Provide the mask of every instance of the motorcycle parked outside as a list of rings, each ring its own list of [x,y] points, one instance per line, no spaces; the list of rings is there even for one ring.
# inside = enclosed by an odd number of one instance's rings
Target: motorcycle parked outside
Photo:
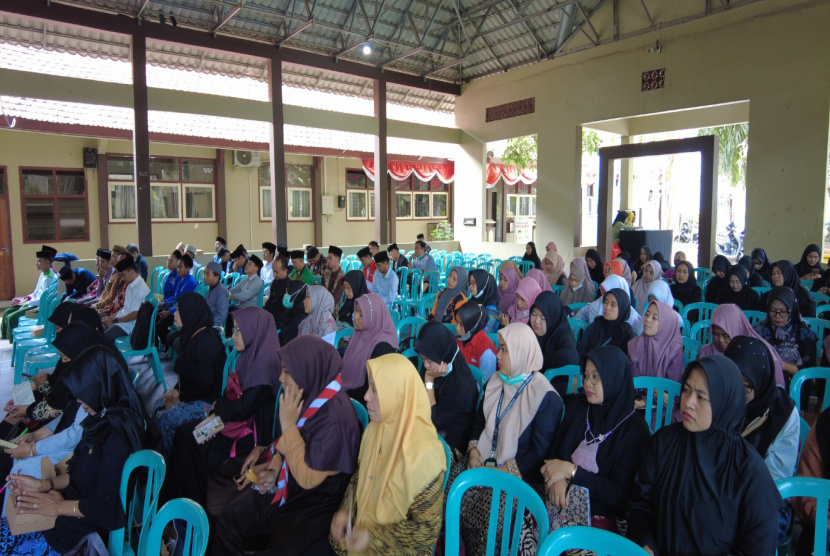
[[[727,226],[726,233],[718,233],[716,241],[716,250],[717,254],[725,256],[731,260],[736,260],[742,256],[743,250],[744,231],[737,235],[735,223],[730,221]]]

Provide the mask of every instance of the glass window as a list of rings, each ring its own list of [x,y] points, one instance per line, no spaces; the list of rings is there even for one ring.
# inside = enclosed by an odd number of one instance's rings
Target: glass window
[[[288,189],[288,197],[289,201],[288,212],[289,219],[296,220],[312,220],[311,202],[311,189],[295,188]]]
[[[54,172],[51,170],[25,170],[22,177],[23,181],[23,195],[54,195]]]
[[[258,173],[259,185],[262,187],[270,187],[270,163],[263,163],[259,168]]]
[[[348,189],[366,189],[368,186],[368,178],[363,170],[346,170],[346,184]]]
[[[367,206],[366,208],[367,197],[366,192],[360,191],[349,191],[347,197],[347,214],[349,219],[367,219]]]
[[[150,181],[161,181],[176,182],[180,181],[179,166],[179,159],[169,158],[151,158],[150,163]]]
[[[293,188],[298,187],[312,188],[311,175],[311,165],[295,164],[285,164],[286,187]]]
[[[0,168],[0,195],[6,195],[8,186],[7,182],[5,169]]]
[[[403,180],[391,180],[394,184],[396,190],[401,191],[410,191],[412,188],[412,184],[413,178],[414,177],[410,176]]]
[[[412,218],[412,193],[396,193],[396,218],[401,219]]]
[[[413,189],[417,191],[430,191],[430,183],[422,181],[420,179],[413,177]]]
[[[110,197],[110,220],[114,221],[123,220],[132,221],[136,219],[135,204],[135,189],[133,184],[125,184],[109,183]]]
[[[507,216],[512,217],[516,215],[517,199],[515,195],[508,195],[507,200]]]
[[[374,220],[375,216],[375,196],[374,192],[370,192],[369,195],[369,218]]]
[[[415,218],[429,218],[431,214],[430,209],[430,195],[427,193],[415,193],[414,196],[415,214]]]
[[[432,197],[432,216],[436,218],[446,218],[448,214],[447,205],[448,207],[448,195],[445,193],[435,193]]]
[[[110,180],[126,180],[133,179],[134,173],[133,157],[128,157],[108,156],[107,161],[108,175]]]
[[[184,185],[185,207],[185,220],[214,220],[214,193],[213,186],[200,186]]]
[[[23,198],[23,204],[27,241],[50,241],[57,238],[56,231],[56,224],[54,214],[54,199],[45,197],[43,198]]]
[[[83,171],[56,171],[57,189],[58,196],[83,196],[85,193],[85,177]]]
[[[536,195],[531,196],[531,216],[534,217],[536,216]]]
[[[161,220],[178,220],[180,217],[180,211],[179,186],[151,185],[151,218]]]
[[[83,198],[63,198],[57,203],[58,211],[59,233],[59,237],[64,240],[82,240],[86,239],[86,200]]]
[[[512,194],[516,194],[517,192],[517,184],[510,185],[505,182],[504,185],[504,189],[505,193],[509,195]]]
[[[270,187],[260,187],[260,218],[263,220],[268,220],[272,218],[271,195],[271,191]]]
[[[182,181],[193,183],[215,183],[214,162],[209,160],[192,160],[182,159]]]
[[[25,241],[88,240],[86,184],[84,170],[22,169],[21,200],[24,223],[24,233]]]

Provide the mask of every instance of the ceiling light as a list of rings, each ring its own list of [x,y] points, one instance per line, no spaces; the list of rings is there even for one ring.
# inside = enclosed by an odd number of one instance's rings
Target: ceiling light
[[[370,45],[367,43],[363,46],[362,50],[363,54],[367,56],[371,54],[372,50]]]

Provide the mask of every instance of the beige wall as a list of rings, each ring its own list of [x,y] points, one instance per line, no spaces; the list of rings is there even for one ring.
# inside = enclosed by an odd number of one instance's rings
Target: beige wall
[[[805,0],[769,0],[659,31],[662,54],[649,54],[645,51],[655,43],[658,33],[645,34],[467,84],[457,102],[457,126],[483,141],[539,133],[539,184],[537,244],[554,239],[566,259],[572,256],[576,197],[579,191],[581,123],[749,100],[749,148],[747,178],[747,247],[764,246],[772,258],[796,257],[807,243],[820,242],[822,236],[830,113],[830,38],[825,29],[830,17],[830,3]],[[485,108],[529,97],[536,98],[536,114],[489,123],[484,122]],[[666,87],[658,91],[640,92],[641,72],[666,67]],[[602,36],[609,31],[611,3],[605,3],[592,19]]]

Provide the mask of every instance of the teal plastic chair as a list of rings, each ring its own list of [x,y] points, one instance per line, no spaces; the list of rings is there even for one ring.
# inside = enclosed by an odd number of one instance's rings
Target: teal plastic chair
[[[803,280],[803,279],[800,281],[802,286],[803,287],[809,291],[811,288],[814,282],[813,280]]]
[[[804,318],[803,320],[807,323],[811,330],[817,334],[818,338],[816,342],[816,363],[821,361],[823,350],[823,340],[830,329],[830,321],[818,318]]]
[[[166,473],[165,461],[161,454],[152,450],[141,450],[130,455],[124,465],[122,472],[120,491],[121,502],[127,519],[127,527],[110,532],[108,546],[108,550],[111,556],[117,556],[149,554],[145,549],[150,529],[147,525],[153,522],[156,515],[159,495]],[[133,524],[141,524],[137,540],[134,536]],[[140,469],[146,469],[146,481],[143,473],[133,474]],[[128,499],[128,492],[132,486],[131,495]],[[135,477],[131,484],[131,476]]]
[[[260,289],[258,296],[257,306],[261,309],[264,305],[264,299],[267,292],[270,292],[271,282],[266,282],[268,283],[264,283]]]
[[[369,423],[369,418],[368,413],[365,407],[358,401],[354,399],[350,399],[354,408],[358,419],[361,425],[362,430],[366,429]]]
[[[675,310],[679,313],[681,313],[684,307],[683,303],[680,301],[675,299],[673,303],[673,306]]]
[[[478,385],[479,393],[477,405],[477,410],[480,405],[483,399],[484,394],[486,386],[486,381],[484,376],[481,370],[477,367],[472,365],[468,365],[472,374]]]
[[[430,293],[422,296],[422,297],[418,304],[417,315],[415,315],[422,318],[426,318],[431,311],[433,307],[438,294],[434,293]]]
[[[820,305],[817,305],[816,310],[816,314],[819,319],[823,313],[827,313],[830,314],[830,304],[824,304]]]
[[[703,345],[709,344],[712,340],[711,327],[711,320],[702,320],[692,325],[689,337],[697,341]]]
[[[801,390],[804,383],[809,380],[825,380],[825,393],[821,408],[822,411],[830,407],[830,390],[827,386],[830,379],[830,368],[820,367],[812,367],[799,370],[792,378],[790,384],[790,396],[793,400],[799,412],[802,410],[801,405]]]
[[[767,317],[767,314],[761,311],[753,310],[744,310],[743,312],[748,322],[752,325],[763,320]]]
[[[443,447],[447,463],[447,467],[445,473],[444,481],[442,489],[446,492],[446,487],[452,465],[452,452],[450,448],[442,436],[438,433],[438,438],[441,442]]]
[[[635,390],[647,389],[647,394],[645,402],[645,415],[646,421],[653,433],[671,423],[672,414],[675,398],[680,398],[681,387],[679,383],[665,378],[645,376],[638,376],[633,379]],[[668,402],[664,408],[663,399],[665,393],[669,394]]]
[[[168,389],[164,380],[161,364],[155,343],[156,335],[156,322],[158,311],[158,301],[152,293],[144,299],[153,305],[153,310],[150,321],[150,326],[147,345],[140,349],[133,349],[130,343],[130,336],[121,337],[116,339],[115,343],[116,347],[120,350],[125,359],[135,356],[141,356],[146,357],[148,362],[153,370],[155,380],[157,384],[162,384],[165,393]]]
[[[814,544],[813,554],[820,555],[826,554],[827,544],[827,533],[828,501],[830,501],[830,480],[818,478],[798,476],[779,479],[775,481],[777,487],[782,498],[787,499],[793,497],[806,497],[816,499],[816,510]]]
[[[492,333],[487,333],[488,338],[489,338],[497,349],[499,348],[499,342],[498,335],[497,331]]]
[[[159,274],[166,268],[162,266],[156,266],[153,270],[149,278],[149,283],[147,284],[151,291],[151,292],[156,293],[155,288],[158,281]]]
[[[427,322],[426,319],[418,317],[404,317],[396,326],[396,330],[398,338],[399,347],[405,346],[404,341],[408,341],[410,343],[405,347],[413,347],[421,328]],[[409,329],[408,334],[404,331]]]
[[[558,295],[561,295],[562,291],[564,291],[565,287],[566,286],[558,285],[555,285],[551,286],[552,291]]]
[[[203,508],[194,501],[184,498],[172,499],[164,505],[158,513],[150,526],[145,551],[140,553],[140,556],[151,556],[158,555],[161,550],[162,536],[167,525],[174,520],[185,521],[187,525],[184,532],[184,538],[177,539],[177,550],[182,542],[184,548],[182,554],[186,556],[203,556],[207,548],[209,533],[209,524],[207,516]]]
[[[446,523],[445,554],[459,554],[460,528],[459,520],[462,498],[470,488],[492,488],[486,553],[490,555],[500,554],[504,556],[508,555],[508,544],[510,554],[518,554],[521,531],[525,510],[529,511],[535,520],[538,531],[538,546],[542,544],[547,536],[549,529],[548,513],[545,504],[533,488],[519,478],[495,469],[477,468],[464,471],[455,480],[451,487],[447,500],[445,517]],[[496,546],[497,526],[501,520],[503,528],[500,551]],[[503,494],[505,496],[503,520],[499,518],[499,502]],[[510,522],[515,507],[516,519]]]
[[[682,336],[684,361],[683,364],[684,368],[692,361],[696,360],[703,345],[698,341],[690,337]]]
[[[157,275],[156,280],[153,285],[152,293],[161,295],[163,292],[163,285],[165,280],[167,276],[171,271],[165,268]]]
[[[573,314],[576,314],[577,312],[588,304],[587,302],[577,302],[567,305],[568,309],[569,307],[573,312]]]
[[[758,295],[762,295],[765,293],[770,291],[772,287],[764,286],[757,286],[751,288],[760,294]]]
[[[341,340],[348,337],[352,336],[354,332],[354,328],[346,328],[338,330],[336,333],[334,344],[335,348],[338,348]]]
[[[232,347],[230,351],[226,353],[226,360],[225,364],[223,368],[222,379],[222,394],[225,390],[227,385],[227,379],[234,371],[239,352],[233,347]]]
[[[530,261],[520,261],[516,263],[518,264],[519,269],[523,276],[526,276],[529,270],[535,267],[535,265]]]
[[[564,376],[569,377],[567,394],[573,394],[577,393],[578,389],[582,387],[582,377],[580,365],[568,365],[559,368],[549,369],[544,372],[545,378],[550,382],[557,377]]]
[[[413,346],[409,348],[400,353],[412,363],[412,359],[416,359],[417,361],[415,365],[419,373],[423,377],[422,369],[423,365],[423,362],[419,354],[415,350]]]
[[[536,556],[558,556],[562,553],[574,549],[589,550],[593,551],[599,556],[635,556],[648,555],[649,553],[632,541],[615,533],[592,527],[584,526],[571,526],[561,528],[553,532],[539,547]]]
[[[197,271],[195,277],[198,283],[203,284],[204,282],[204,278],[205,266],[201,266]]]
[[[570,328],[574,336],[576,342],[578,345],[584,331],[588,328],[588,323],[579,319],[572,317],[571,316],[568,320]]]
[[[820,304],[825,304],[830,303],[830,296],[816,292],[810,291],[810,295],[817,305]]]
[[[703,283],[714,274],[711,269],[703,267],[695,268],[696,279],[698,283]]]
[[[800,419],[800,437],[799,454],[798,458],[799,462],[810,430],[810,426],[802,416]]]
[[[698,310],[698,316],[697,321],[710,320],[713,311],[717,308],[717,304],[702,302],[687,304],[681,311],[681,315],[687,323],[690,322],[688,315],[691,311]],[[684,327],[686,330],[688,327]]]
[[[394,309],[390,310],[390,312],[392,319],[394,324],[397,325],[401,318],[401,316],[400,312]]]

